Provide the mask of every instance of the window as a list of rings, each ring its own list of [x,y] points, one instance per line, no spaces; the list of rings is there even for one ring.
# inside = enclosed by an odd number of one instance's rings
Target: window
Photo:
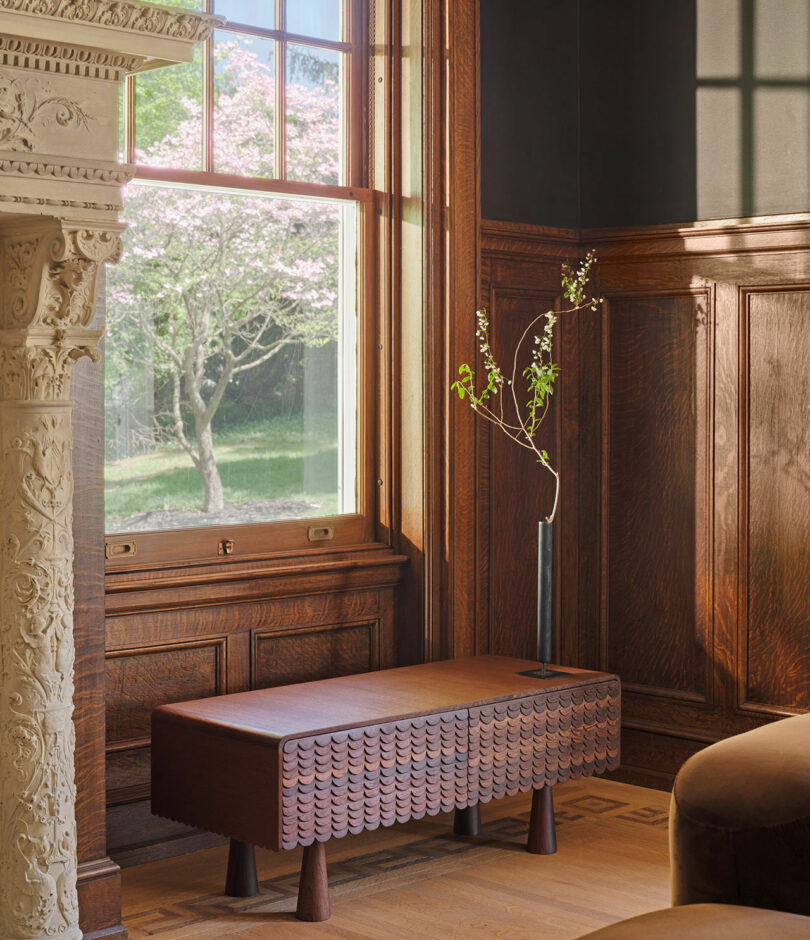
[[[312,519],[324,520],[319,535],[333,535],[337,543],[359,542],[371,532],[372,481],[358,467],[369,467],[370,371],[365,365],[372,343],[368,277],[374,202],[364,175],[363,21],[353,0],[206,0],[205,10],[225,17],[228,23],[198,49],[193,62],[131,77],[124,101],[124,155],[138,170],[125,195],[124,217],[129,224],[122,262],[108,271],[105,385],[106,435],[105,499],[107,534],[132,537],[111,541],[113,560],[125,561],[137,542],[139,559],[169,557],[208,556],[225,528],[246,523],[239,554],[305,546]],[[171,531],[180,539],[167,548]]]

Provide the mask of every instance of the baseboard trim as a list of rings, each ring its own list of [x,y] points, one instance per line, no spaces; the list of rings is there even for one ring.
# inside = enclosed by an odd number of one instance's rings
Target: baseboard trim
[[[117,940],[126,940],[128,933],[122,922],[121,911],[121,879],[119,866],[109,857],[104,856],[80,862],[78,867],[77,890],[78,888],[80,924],[85,940],[99,940],[99,938],[117,938]]]

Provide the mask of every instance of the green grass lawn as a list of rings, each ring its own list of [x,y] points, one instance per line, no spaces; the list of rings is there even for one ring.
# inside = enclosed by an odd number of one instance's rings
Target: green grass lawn
[[[326,415],[307,423],[306,433],[300,416],[275,418],[215,433],[215,453],[227,503],[276,498],[303,500],[322,504],[324,516],[337,511],[338,454],[335,417]],[[125,519],[139,513],[160,510],[197,510],[202,508],[203,484],[187,454],[179,448],[166,447],[143,455],[106,463],[105,471],[105,506],[108,531],[113,531]]]

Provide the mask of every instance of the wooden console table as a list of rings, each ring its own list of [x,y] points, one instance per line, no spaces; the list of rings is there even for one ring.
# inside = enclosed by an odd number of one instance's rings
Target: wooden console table
[[[547,853],[556,850],[551,786],[557,782],[614,769],[619,764],[620,684],[615,675],[565,668],[565,674],[542,680],[519,674],[538,663],[495,656],[480,656],[221,696],[156,708],[152,718],[152,807],[153,813],[230,837],[231,843],[226,891],[239,897],[258,893],[252,847],[256,844],[275,850],[304,846],[297,915],[303,920],[323,920],[329,916],[324,841],[444,811],[456,810],[455,832],[477,834],[479,803],[533,789],[528,851]]]

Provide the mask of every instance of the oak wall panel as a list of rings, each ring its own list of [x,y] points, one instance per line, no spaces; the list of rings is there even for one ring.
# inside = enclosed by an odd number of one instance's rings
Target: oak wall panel
[[[810,288],[806,285],[774,290],[744,291],[741,297],[743,341],[743,393],[747,403],[747,446],[743,456],[743,502],[746,527],[747,599],[741,620],[746,655],[743,700],[746,705],[774,705],[795,709],[810,709],[810,475]]]
[[[551,513],[554,501],[554,479],[539,465],[533,452],[517,445],[496,428],[490,426],[483,430],[489,457],[489,564],[492,575],[489,585],[489,653],[524,658],[536,658],[536,594],[538,547],[538,523]],[[492,289],[490,302],[491,342],[493,354],[507,374],[511,374],[514,350],[526,328],[537,315],[556,306],[558,294],[497,286]],[[557,400],[552,396],[550,411],[538,437],[538,445],[556,456],[559,449]],[[533,346],[533,334],[522,346],[522,356],[517,365],[518,389],[522,388],[521,373],[528,363]],[[502,399],[508,416],[513,408],[511,390],[506,388],[492,402],[494,408],[499,407]],[[526,393],[516,391],[521,408],[525,406]],[[479,375],[483,374],[482,362],[476,367]],[[544,321],[535,328],[541,334]]]
[[[708,362],[709,300],[706,294],[663,293],[620,297],[608,295],[604,313],[604,429],[605,435],[603,531],[603,646],[605,667],[620,674],[625,688],[704,701],[707,697],[707,653],[712,612],[707,610],[708,556],[705,527],[707,487],[710,483],[706,434],[710,419]]]
[[[366,672],[379,667],[379,624],[377,620],[369,622],[287,630],[252,631],[252,688],[262,688]]]
[[[110,652],[107,656],[107,745],[127,741],[138,740],[149,737],[151,710],[160,705],[226,693],[226,638],[213,637],[206,640],[158,645],[152,647]]]

